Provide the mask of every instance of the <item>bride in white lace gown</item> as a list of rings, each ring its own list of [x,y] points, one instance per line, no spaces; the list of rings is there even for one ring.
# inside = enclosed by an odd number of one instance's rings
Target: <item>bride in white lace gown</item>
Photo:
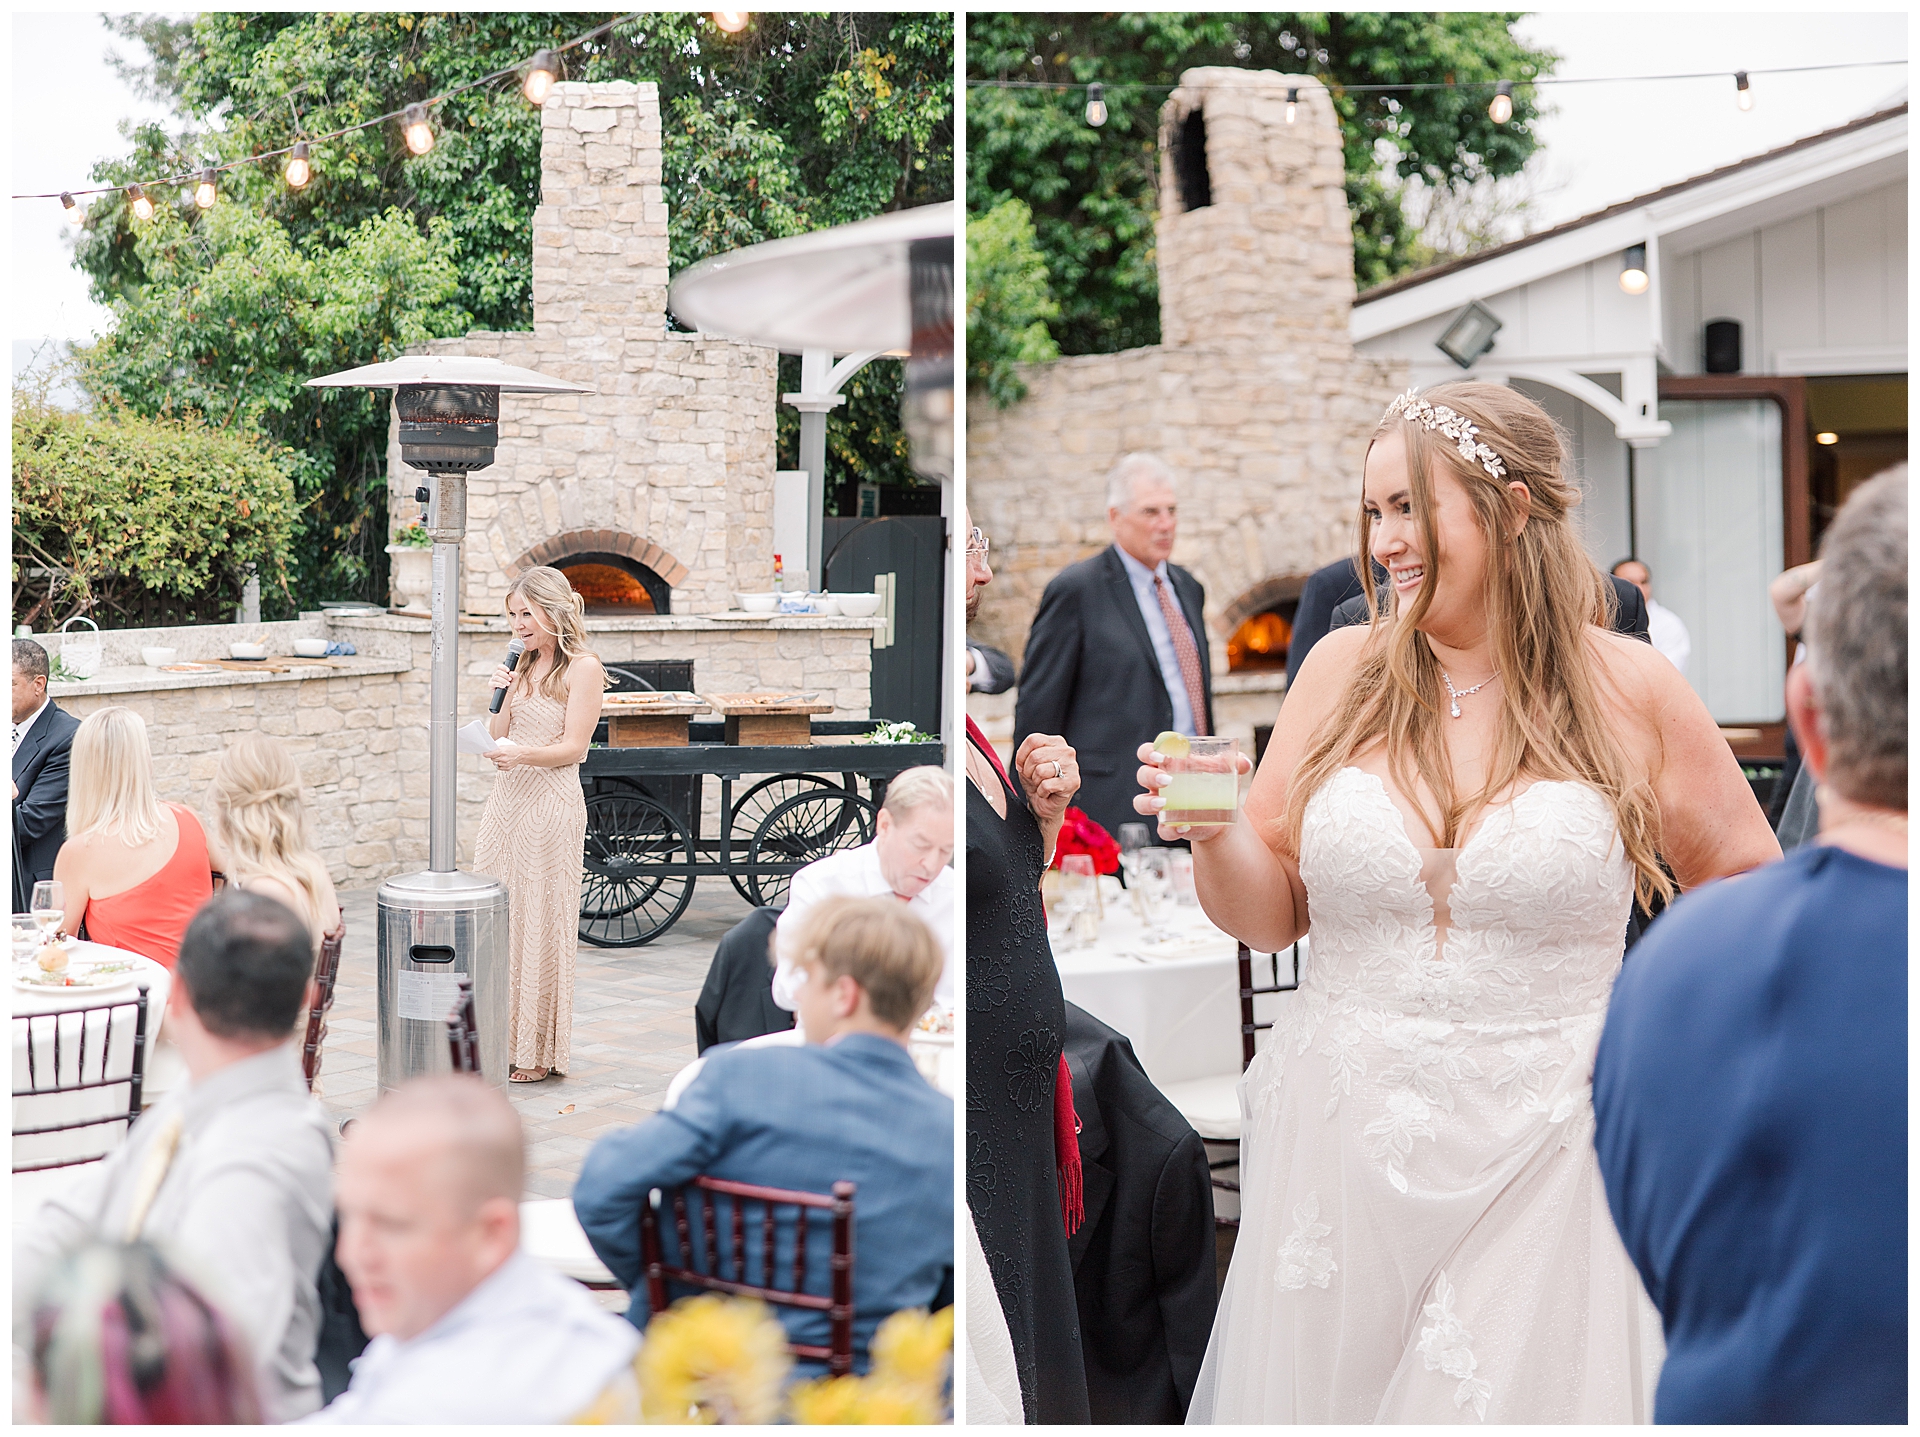
[[[1189,1422],[1647,1422],[1662,1350],[1658,1319],[1614,1230],[1593,1152],[1590,1072],[1634,894],[1670,890],[1659,856],[1685,887],[1778,857],[1771,833],[1715,724],[1676,670],[1652,648],[1604,631],[1609,592],[1571,527],[1576,496],[1559,438],[1543,411],[1512,389],[1459,382],[1390,408],[1366,460],[1361,540],[1392,578],[1391,611],[1320,641],[1295,677],[1239,823],[1194,840],[1196,882],[1209,917],[1259,950],[1273,951],[1312,931],[1301,987],[1243,1080],[1242,1223]],[[1141,778],[1150,794],[1165,777],[1146,749]]]

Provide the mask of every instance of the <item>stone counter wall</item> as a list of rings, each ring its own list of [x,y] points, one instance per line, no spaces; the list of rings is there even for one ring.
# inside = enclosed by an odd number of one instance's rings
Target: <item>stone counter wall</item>
[[[428,621],[395,617],[331,618],[304,616],[301,631],[353,643],[360,654],[353,669],[306,668],[287,674],[170,675],[136,666],[139,645],[165,642],[181,649],[181,659],[217,657],[232,638],[257,638],[259,626],[215,625],[172,631],[111,631],[103,644],[108,663],[92,683],[55,683],[50,691],[61,706],[80,718],[111,703],[139,711],[147,721],[160,797],[208,813],[208,791],[222,748],[233,734],[257,730],[283,739],[296,755],[306,789],[312,837],[338,885],[360,886],[425,867],[428,857],[428,765],[431,635]],[[836,704],[832,718],[869,717],[871,640],[880,620],[793,617],[745,627],[670,616],[650,619],[588,621],[595,649],[608,664],[645,659],[692,659],[696,688],[716,692],[815,689]],[[509,639],[504,620],[461,624],[459,722],[485,715],[488,679]],[[466,864],[495,772],[483,757],[465,754],[458,759],[459,861]]]

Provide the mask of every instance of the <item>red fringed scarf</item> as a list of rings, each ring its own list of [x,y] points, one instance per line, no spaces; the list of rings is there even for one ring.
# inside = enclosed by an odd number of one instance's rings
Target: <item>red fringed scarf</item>
[[[1073,1236],[1084,1222],[1084,1177],[1078,1142],[1079,1121],[1074,1109],[1071,1076],[1066,1057],[1062,1051],[1056,1074],[1054,1101],[1054,1142],[1063,1224],[1067,1237]],[[1006,771],[997,754],[971,716],[966,718],[966,730],[969,738],[989,760],[1003,781],[1007,781]]]

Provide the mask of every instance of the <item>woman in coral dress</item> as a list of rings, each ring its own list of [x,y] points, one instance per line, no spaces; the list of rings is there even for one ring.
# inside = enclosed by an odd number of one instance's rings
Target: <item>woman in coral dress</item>
[[[507,609],[513,632],[526,646],[516,669],[495,668],[491,686],[508,690],[500,712],[490,720],[490,732],[508,746],[488,756],[500,772],[483,814],[475,849],[475,868],[503,882],[509,893],[510,996],[509,1059],[513,1082],[535,1082],[568,1071],[575,962],[586,816],[578,769],[600,716],[605,668],[586,645],[583,602],[560,571],[541,565],[523,573],[508,594]]]
[[[1533,401],[1503,386],[1457,382],[1394,401],[1365,459],[1359,546],[1390,573],[1391,603],[1368,624],[1330,633],[1300,665],[1240,819],[1224,830],[1162,833],[1193,839],[1197,893],[1211,919],[1258,950],[1277,951],[1312,930],[1302,983],[1242,1081],[1242,1219],[1189,1422],[1647,1422],[1662,1352],[1658,1322],[1610,1220],[1592,1143],[1591,1069],[1636,887],[1643,897],[1733,874],[1778,857],[1772,834],[1715,722],[1678,672],[1650,647],[1606,631],[1610,591],[1572,523],[1579,494],[1559,431]],[[1166,775],[1143,749],[1142,784],[1155,794]]]

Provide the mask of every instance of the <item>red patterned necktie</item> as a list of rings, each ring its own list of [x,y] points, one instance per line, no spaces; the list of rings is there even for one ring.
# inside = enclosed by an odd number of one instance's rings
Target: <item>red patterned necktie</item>
[[[1199,656],[1192,633],[1168,586],[1156,572],[1153,577],[1156,593],[1168,627],[1190,704],[1195,736],[1208,736],[1205,698]]]

